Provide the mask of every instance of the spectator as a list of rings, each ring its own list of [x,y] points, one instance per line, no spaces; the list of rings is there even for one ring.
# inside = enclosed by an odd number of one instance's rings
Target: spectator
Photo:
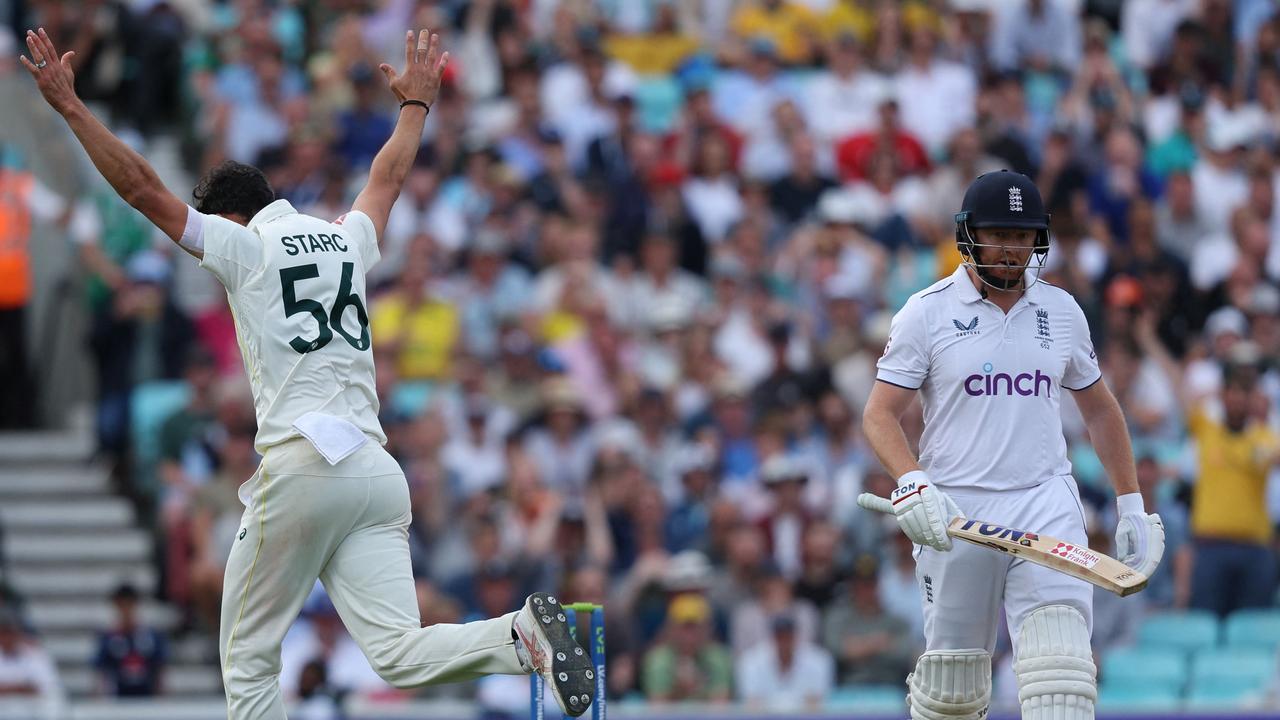
[[[975,118],[976,83],[971,71],[963,66],[941,59],[937,54],[937,36],[932,30],[922,25],[911,31],[909,36],[907,62],[892,80],[901,106],[902,125],[921,142],[930,153],[941,151],[949,138],[959,129],[972,126]]]
[[[674,475],[678,476],[679,486],[669,494],[675,498],[667,517],[665,532],[669,549],[674,553],[690,549],[706,549],[700,547],[707,537],[710,522],[711,502],[715,488],[715,460],[711,449],[701,444],[683,446],[675,461]]]
[[[731,20],[731,27],[738,37],[746,39],[766,38],[778,48],[778,55],[783,62],[796,65],[808,65],[815,56],[816,49],[811,42],[819,26],[818,18],[804,3],[793,0],[751,0],[742,4],[734,13]]]
[[[846,181],[871,179],[872,173],[872,163],[883,154],[893,158],[895,167],[904,175],[923,174],[929,171],[929,158],[917,137],[902,127],[899,115],[899,102],[887,88],[876,100],[877,116],[875,124],[864,131],[840,138],[837,142],[835,152],[841,178]]]
[[[30,392],[32,385],[27,344],[27,306],[32,298],[31,255],[29,250],[33,221],[54,222],[65,228],[74,211],[73,207],[22,166],[17,148],[0,143],[0,212],[4,214],[0,224],[0,335],[0,377],[5,378],[0,401],[0,429],[28,428],[35,419],[32,415],[33,401]],[[114,445],[107,450],[120,449]]]
[[[997,31],[992,43],[995,48],[993,58],[997,66],[1004,70],[1028,67],[1032,70],[1060,75],[1069,74],[1079,64],[1081,43],[1079,19],[1062,0],[1029,0],[998,15]]]
[[[798,599],[811,603],[820,613],[825,612],[835,599],[843,569],[838,561],[839,545],[841,539],[839,529],[828,522],[820,521],[807,525],[802,541],[802,559],[800,573],[795,582],[794,593]]]
[[[218,470],[209,481],[192,490],[189,530],[191,543],[189,593],[195,617],[205,631],[212,632],[219,626],[225,562],[240,530],[245,505],[239,498],[239,487],[257,472],[260,459],[254,448],[255,425],[248,422],[222,428],[226,435],[217,451]],[[169,536],[170,542],[174,541],[176,533],[171,529]]]
[[[713,245],[724,240],[732,225],[742,217],[743,206],[737,185],[729,171],[728,160],[728,149],[724,142],[715,135],[709,135],[696,148],[697,157],[691,169],[691,177],[683,184],[682,195],[691,215],[698,225],[702,235]]]
[[[325,669],[324,676],[330,689],[337,693],[391,694],[390,688],[377,674],[344,627],[334,607],[317,583],[317,589],[308,600],[301,617],[287,633],[281,647],[280,676],[281,689],[286,698],[297,699],[304,688],[314,690],[315,674],[303,671],[311,663],[321,663]]]
[[[341,709],[341,700],[344,693],[329,686],[326,666],[323,661],[314,660],[307,663],[302,669],[298,685],[298,706],[294,711],[301,720],[339,720],[343,717]]]
[[[822,194],[836,184],[818,168],[818,150],[812,137],[800,132],[790,140],[790,164],[788,172],[769,186],[770,205],[786,224],[793,224],[808,219]]]
[[[818,637],[820,617],[811,602],[795,598],[791,583],[776,565],[766,560],[761,566],[748,596],[739,599],[730,617],[729,631],[730,645],[736,657],[769,637],[771,619],[780,614],[789,614],[796,624],[796,632],[802,642],[814,642]]]
[[[1190,175],[1184,171],[1171,174],[1167,181],[1165,194],[1158,200],[1155,208],[1157,227],[1156,237],[1161,246],[1184,263],[1190,263],[1197,244],[1210,234],[1210,228],[1200,219],[1195,201],[1193,182]]]
[[[1131,0],[1125,4],[1122,12],[1121,27],[1126,53],[1130,61],[1142,69],[1151,69],[1167,51],[1175,29],[1180,22],[1195,13],[1199,4],[1196,0]]]
[[[393,122],[386,112],[377,106],[383,95],[382,79],[377,76],[372,67],[358,63],[350,71],[350,79],[355,92],[355,101],[352,108],[338,116],[338,133],[335,148],[348,167],[357,168],[368,167],[373,157],[391,135]]]
[[[457,308],[433,292],[435,280],[432,276],[431,243],[429,236],[421,235],[414,240],[409,249],[404,268],[394,289],[374,300],[370,317],[371,330],[378,338],[380,352],[395,358],[398,377],[405,381],[438,381],[450,378],[452,357],[460,332]]]
[[[136,255],[126,268],[128,282],[113,298],[112,312],[95,317],[90,336],[90,345],[96,361],[99,398],[98,425],[101,445],[111,458],[120,459],[128,449],[128,429],[130,425],[129,400],[134,387],[153,380],[174,379],[180,376],[191,337],[190,322],[174,304],[169,285],[171,270],[167,259],[155,252]]]
[[[118,587],[111,596],[116,612],[116,623],[112,629],[100,634],[94,665],[101,675],[108,694],[117,697],[153,697],[162,694],[165,667],[168,661],[168,650],[166,638],[156,629],[140,624],[137,614],[138,592],[133,586],[126,584]]]
[[[766,459],[760,470],[761,481],[767,489],[771,504],[769,512],[761,521],[768,551],[784,576],[794,581],[800,575],[803,551],[803,540],[809,525],[815,521],[813,514],[805,507],[804,498],[806,485],[810,480],[812,472],[800,459],[779,454]]]
[[[1236,363],[1225,370],[1222,388],[1217,399],[1221,406],[1221,420],[1213,418],[1204,405],[1204,397],[1175,384],[1179,400],[1187,415],[1188,432],[1196,444],[1198,463],[1189,515],[1193,559],[1190,580],[1190,606],[1224,616],[1237,609],[1266,607],[1273,603],[1277,576],[1269,547],[1273,531],[1265,500],[1268,474],[1280,463],[1280,437],[1253,416],[1258,397],[1256,368]],[[1144,333],[1144,347],[1166,367],[1175,367],[1174,361],[1147,329]]]
[[[832,689],[834,680],[834,665],[831,655],[821,647],[798,639],[795,619],[783,614],[771,619],[772,636],[753,647],[739,657],[736,673],[740,697],[751,707],[761,707],[773,711],[789,711],[816,710],[822,707]]]
[[[846,32],[838,35],[827,47],[827,67],[819,71],[809,84],[802,108],[818,142],[829,144],[841,138],[869,130],[878,122],[873,112],[887,94],[886,80],[883,76],[864,68],[863,48],[854,34]]]
[[[721,703],[729,701],[732,684],[732,659],[728,649],[711,639],[710,607],[703,597],[693,594],[685,594],[673,598],[667,612],[667,620],[661,639],[645,656],[641,681],[646,698],[653,702],[683,702],[692,701]]]
[[[1136,465],[1136,473],[1145,506],[1155,508],[1165,527],[1165,555],[1167,559],[1150,578],[1142,598],[1146,606],[1153,609],[1188,608],[1191,590],[1193,559],[1187,509],[1174,498],[1175,482],[1167,476],[1168,470],[1152,455],[1139,456]]]
[[[25,635],[21,622],[13,608],[0,608],[0,709],[37,720],[59,720],[65,710],[65,699],[55,664],[43,648]]]
[[[901,619],[885,612],[880,602],[877,588],[878,566],[874,558],[864,556],[855,561],[853,573],[847,584],[847,593],[828,611],[823,624],[823,643],[836,659],[841,684],[858,683],[897,683],[910,672],[920,641],[910,635],[908,625]]]
[[[524,450],[533,462],[544,482],[557,492],[580,503],[585,491],[593,453],[592,443],[581,398],[574,388],[562,380],[548,382],[544,388],[544,423],[530,432],[524,440]]]

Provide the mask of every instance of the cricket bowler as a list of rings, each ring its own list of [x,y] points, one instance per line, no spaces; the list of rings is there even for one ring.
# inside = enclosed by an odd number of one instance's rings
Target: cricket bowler
[[[448,59],[436,34],[406,34],[404,72],[380,66],[401,106],[394,132],[371,163],[368,180],[349,213],[333,221],[303,215],[275,195],[261,170],[231,162],[215,167],[196,185],[193,208],[168,191],[147,161],[110,133],[75,96],[70,52],[60,56],[43,29],[25,34],[30,57],[20,58],[48,103],[65,119],[94,164],[119,195],[195,258],[225,286],[255,404],[261,465],[239,490],[246,509],[226,566],[219,646],[230,720],[284,720],[279,681],[281,641],[319,577],[349,631],[380,676],[400,688],[472,679],[488,674],[540,674],[567,715],[580,716],[592,702],[596,685],[590,660],[570,636],[565,614],[555,598],[542,592],[529,597],[522,609],[497,618],[465,624],[421,627],[407,543],[410,507],[406,476],[383,446],[387,439],[380,426],[366,297],[365,275],[379,259],[383,229],[418,150],[425,121]]]

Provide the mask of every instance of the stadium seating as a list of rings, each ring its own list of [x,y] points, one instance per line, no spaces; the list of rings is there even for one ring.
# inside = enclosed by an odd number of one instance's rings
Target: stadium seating
[[[1196,652],[1191,663],[1191,679],[1193,689],[1219,688],[1262,689],[1271,681],[1276,671],[1275,650],[1249,648],[1207,648]]]
[[[140,488],[154,490],[155,478],[153,470],[159,460],[160,448],[160,430],[165,421],[174,413],[183,408],[190,399],[190,386],[185,381],[155,381],[143,384],[134,389],[130,401],[131,419],[131,438],[136,466],[135,471]]]
[[[1177,648],[1189,653],[1216,646],[1220,637],[1220,625],[1218,619],[1211,613],[1199,611],[1163,613],[1146,618],[1139,629],[1138,637],[1140,645],[1149,648]]]
[[[1251,688],[1231,683],[1212,683],[1193,687],[1186,698],[1184,707],[1188,710],[1233,710],[1259,707],[1265,699],[1266,692],[1258,688]]]
[[[828,710],[838,710],[849,714],[857,713],[862,714],[899,713],[905,710],[906,686],[886,685],[861,685],[857,686],[842,686],[835,689],[828,698],[827,706]]]
[[[1273,650],[1280,646],[1280,610],[1242,610],[1232,614],[1225,622],[1225,642],[1228,647],[1255,647]]]
[[[1186,661],[1182,653],[1171,653],[1167,648],[1157,649],[1134,647],[1112,650],[1103,659],[1100,680],[1105,686],[1150,688],[1179,695],[1187,682],[1189,675]]]
[[[1100,710],[1110,712],[1120,711],[1125,712],[1164,712],[1176,710],[1180,704],[1180,697],[1178,691],[1156,685],[1136,685],[1106,682],[1100,688],[1098,706]]]

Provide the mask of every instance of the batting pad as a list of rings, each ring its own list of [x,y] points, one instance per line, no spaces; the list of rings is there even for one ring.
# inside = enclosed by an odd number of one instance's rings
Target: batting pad
[[[984,649],[931,650],[920,656],[915,671],[907,679],[909,691],[907,700],[912,720],[978,720],[986,716],[990,698],[991,676],[991,657]]]
[[[1018,657],[1013,666],[1020,685],[1019,696],[1023,720],[1093,720],[1097,695],[1096,670],[1092,657],[1089,632],[1084,618],[1078,610],[1064,605],[1051,605],[1034,610],[1023,623],[1019,636]]]

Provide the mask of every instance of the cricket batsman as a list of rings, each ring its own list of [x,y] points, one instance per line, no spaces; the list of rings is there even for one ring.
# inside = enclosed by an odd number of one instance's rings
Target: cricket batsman
[[[1159,516],[1145,512],[1123,413],[1102,379],[1083,311],[1068,293],[1039,279],[1050,246],[1049,218],[1036,185],[1023,174],[1003,170],[980,175],[966,191],[954,227],[963,262],[952,275],[913,295],[892,320],[890,335],[864,415],[864,433],[884,467],[898,479],[891,503],[900,528],[915,543],[916,572],[923,603],[926,649],[906,683],[912,720],[974,720],[986,716],[991,684],[991,655],[996,641],[999,610],[1004,609],[1013,641],[1022,717],[1027,720],[1084,720],[1093,718],[1098,686],[1091,650],[1092,585],[1062,573],[962,542],[955,546],[945,530],[954,517],[970,517],[1036,531],[1087,547],[1085,521],[1061,426],[1060,405],[1062,390],[1071,391],[1086,423],[1092,443],[1118,496],[1117,557],[1148,576],[1162,559],[1165,537]],[[913,456],[900,419],[918,391],[925,416],[919,459]]]
[[[219,646],[230,720],[285,720],[279,684],[281,641],[319,577],[344,622],[373,667],[387,682],[402,688],[471,679],[488,674],[540,673],[567,716],[580,716],[592,702],[595,686],[590,659],[570,636],[565,613],[553,596],[536,592],[521,609],[498,618],[465,624],[421,627],[407,544],[410,505],[405,475],[383,446],[387,439],[380,426],[366,297],[365,275],[379,259],[383,229],[419,147],[426,115],[436,98],[449,53],[441,53],[439,37],[426,31],[405,36],[405,67],[401,74],[385,63],[380,67],[401,107],[394,133],[372,161],[367,182],[348,213],[333,221],[303,215],[275,195],[261,170],[231,162],[214,168],[196,185],[193,208],[168,191],[147,161],[110,133],[74,94],[71,52],[60,56],[43,29],[25,34],[30,57],[20,58],[48,103],[64,118],[98,170],[118,193],[225,285],[255,403],[261,466],[239,489],[246,509],[226,566]]]

